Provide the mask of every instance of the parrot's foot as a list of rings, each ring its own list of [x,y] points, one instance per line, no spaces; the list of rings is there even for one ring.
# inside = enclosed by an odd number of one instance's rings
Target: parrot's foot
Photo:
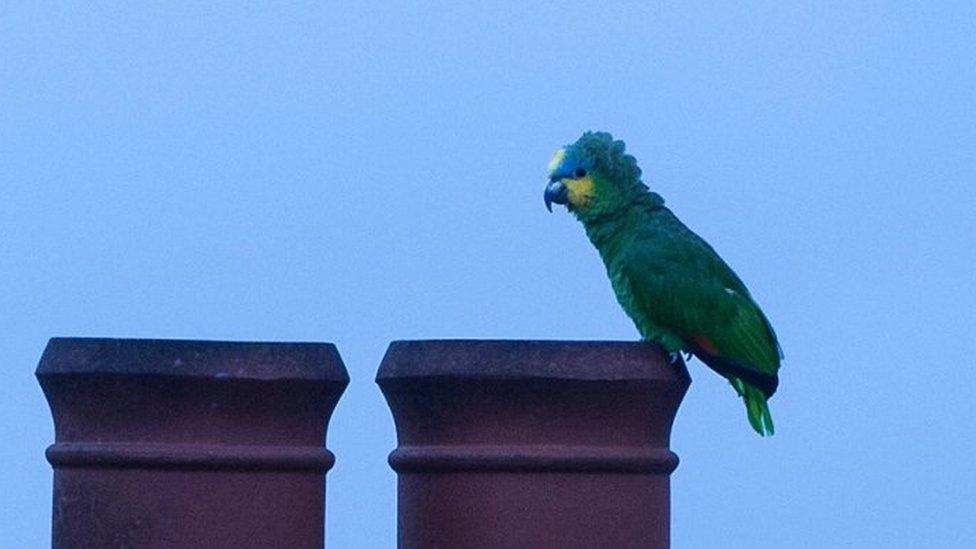
[[[682,353],[684,353],[684,361],[686,362],[691,360],[694,355],[690,352],[679,350],[675,351],[668,352],[668,360],[669,364],[673,366],[679,364],[682,360]]]

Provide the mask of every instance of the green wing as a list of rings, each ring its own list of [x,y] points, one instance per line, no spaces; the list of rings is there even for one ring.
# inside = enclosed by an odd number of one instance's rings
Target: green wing
[[[685,341],[687,350],[692,351],[715,370],[728,377],[742,377],[762,388],[769,396],[775,391],[776,377],[782,356],[776,337],[768,321],[741,281],[711,247],[667,212],[667,231],[658,230],[635,242],[623,263],[624,272],[638,306],[652,323],[674,333]]]

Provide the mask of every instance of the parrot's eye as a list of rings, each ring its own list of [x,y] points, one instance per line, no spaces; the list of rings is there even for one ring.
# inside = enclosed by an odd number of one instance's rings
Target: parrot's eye
[[[575,178],[581,178],[586,176],[587,175],[587,171],[583,168],[577,168],[574,173]]]

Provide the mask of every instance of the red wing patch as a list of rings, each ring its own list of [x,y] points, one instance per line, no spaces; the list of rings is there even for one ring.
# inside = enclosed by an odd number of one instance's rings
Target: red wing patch
[[[698,334],[694,334],[689,338],[700,348],[708,354],[718,356],[719,352],[714,343],[706,336]]]

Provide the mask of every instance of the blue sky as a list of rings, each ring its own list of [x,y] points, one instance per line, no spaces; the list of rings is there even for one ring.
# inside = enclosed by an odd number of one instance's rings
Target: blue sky
[[[976,9],[971,2],[503,3],[407,2],[216,4],[130,3],[50,4],[13,1],[0,6],[0,430],[1,536],[7,546],[40,547],[49,541],[51,473],[42,451],[54,438],[49,414],[32,372],[48,337],[53,335],[331,341],[339,346],[354,379],[333,420],[329,443],[339,460],[329,477],[328,543],[334,547],[393,547],[396,481],[384,461],[395,442],[392,422],[372,377],[390,339],[446,337],[634,340],[637,333],[615,303],[598,257],[571,216],[546,213],[541,198],[551,152],[588,129],[604,129],[627,141],[652,187],[739,272],[774,323],[786,353],[780,391],[771,402],[778,433],[766,441],[755,436],[729,386],[696,361],[689,365],[694,382],[677,418],[672,445],[683,461],[673,477],[673,547],[974,547],[976,339]]]

